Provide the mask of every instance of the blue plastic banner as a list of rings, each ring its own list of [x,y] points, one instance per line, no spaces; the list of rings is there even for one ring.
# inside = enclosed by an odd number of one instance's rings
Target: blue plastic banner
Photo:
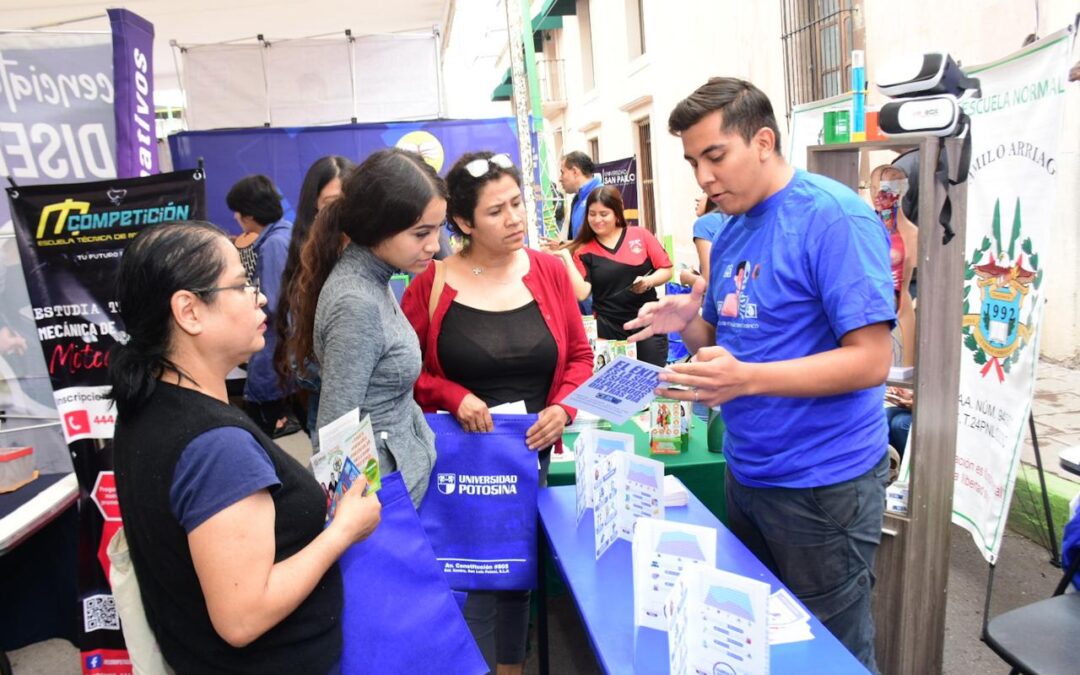
[[[485,433],[466,433],[451,414],[427,414],[426,418],[435,435],[437,459],[426,495],[419,508],[420,518],[448,582],[456,590],[522,590],[535,588],[537,580],[536,550],[537,520],[536,498],[539,476],[537,454],[525,446],[526,431],[536,422],[537,415],[492,415],[495,430]]]
[[[158,173],[155,111],[153,97],[153,50],[154,28],[150,22],[126,9],[107,9],[113,33],[113,63],[117,149],[116,175],[121,178],[147,176]]]
[[[483,150],[506,153],[520,166],[517,140],[512,117],[477,120],[441,120],[413,122],[327,126],[303,128],[261,128],[182,132],[169,137],[172,160],[176,169],[197,167],[199,158],[203,158],[207,174],[207,193],[210,221],[237,234],[239,230],[225,202],[225,196],[235,182],[249,174],[260,173],[270,177],[283,197],[284,218],[292,222],[303,178],[310,165],[323,156],[340,155],[359,163],[375,151],[394,146],[418,152],[443,176],[464,152]]]
[[[399,472],[381,477],[382,487],[378,493],[382,507],[380,523],[371,536],[351,547],[339,561],[345,593],[342,621],[343,641],[341,673],[352,675],[437,672],[447,675],[481,675],[488,672],[487,665],[466,624],[460,606],[440,571]]]

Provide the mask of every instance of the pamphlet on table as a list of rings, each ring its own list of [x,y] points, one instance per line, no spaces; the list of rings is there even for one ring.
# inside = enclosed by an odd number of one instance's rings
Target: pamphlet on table
[[[717,531],[711,528],[648,518],[638,519],[632,542],[632,565],[634,600],[634,627],[646,627],[664,631],[668,630],[668,620],[664,612],[664,607],[678,578],[684,571],[700,566],[710,569],[716,566],[716,555]]]
[[[677,580],[665,606],[669,621],[668,633],[670,670],[672,675],[689,675],[693,673],[723,673],[727,675],[767,675],[769,671],[769,639],[768,634],[769,584],[725,571],[696,566],[685,571]]]
[[[810,616],[806,609],[791,594],[786,588],[780,588],[769,596],[769,641],[771,645],[792,643],[814,639],[809,624]]]
[[[617,538],[632,541],[635,525],[642,518],[664,519],[663,486],[664,465],[658,461],[624,452],[611,452],[597,461],[594,470],[594,518],[597,560]]]
[[[576,500],[576,516],[579,523],[585,510],[592,507],[594,503],[593,493],[596,474],[594,470],[597,459],[619,450],[634,455],[634,438],[631,434],[594,430],[586,430],[579,435],[574,444]]]

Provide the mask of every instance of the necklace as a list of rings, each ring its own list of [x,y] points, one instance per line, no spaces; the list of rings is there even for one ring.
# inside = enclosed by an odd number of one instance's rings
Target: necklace
[[[479,279],[483,274],[485,280],[495,284],[505,286],[513,284],[517,282],[517,279],[513,279],[506,281],[499,280],[490,276],[484,275],[485,270],[482,266],[471,267],[472,274]]]
[[[519,282],[520,278],[513,278],[504,281],[495,278],[484,272],[488,271],[482,265],[476,265],[470,268],[473,276],[479,278],[482,276],[487,281],[498,285],[507,286]],[[512,275],[517,266],[516,260],[515,263],[510,266]]]

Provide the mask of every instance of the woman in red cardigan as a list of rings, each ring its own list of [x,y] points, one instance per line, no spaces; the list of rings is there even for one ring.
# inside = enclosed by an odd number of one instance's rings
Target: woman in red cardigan
[[[527,431],[527,447],[541,452],[541,485],[545,482],[551,447],[560,440],[565,426],[572,421],[575,411],[559,402],[592,375],[592,356],[567,272],[558,258],[523,247],[526,223],[519,173],[507,154],[468,153],[457,161],[445,177],[450,195],[447,210],[449,224],[466,242],[463,250],[430,267],[408,286],[401,306],[418,335],[425,365],[413,392],[424,411],[445,410],[454,414],[465,430],[479,432],[493,429],[490,407],[523,400],[528,412],[538,414],[538,421]],[[464,614],[493,672],[522,672],[528,619],[528,591],[470,592]]]

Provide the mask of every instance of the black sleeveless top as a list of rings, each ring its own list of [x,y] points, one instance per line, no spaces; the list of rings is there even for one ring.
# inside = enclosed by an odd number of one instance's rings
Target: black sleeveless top
[[[482,310],[453,302],[444,317],[438,340],[438,357],[447,378],[467,388],[490,407],[523,400],[529,413],[536,413],[545,408],[558,357],[555,341],[534,300],[520,308],[498,312]]]
[[[118,497],[123,522],[148,622],[169,665],[178,673],[326,673],[339,660],[342,643],[340,623],[343,601],[342,581],[337,564],[330,568],[309,596],[288,616],[245,648],[232,647],[215,632],[193,564],[185,530],[172,514],[169,496],[175,466],[188,442],[203,432],[225,426],[241,427],[251,433],[268,455],[281,484],[270,491],[275,507],[275,563],[287,558],[304,548],[324,529],[326,498],[311,474],[276,445],[240,410],[193,390],[158,382],[149,402],[132,418],[118,418],[114,439],[114,459]]]

